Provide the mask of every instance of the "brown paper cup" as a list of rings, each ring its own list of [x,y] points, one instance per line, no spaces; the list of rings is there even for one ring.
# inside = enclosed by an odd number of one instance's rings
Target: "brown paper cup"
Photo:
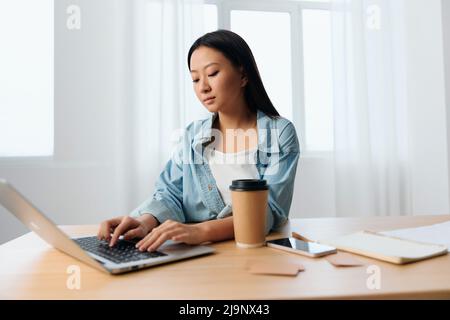
[[[241,248],[257,248],[265,245],[266,213],[268,198],[268,187],[266,181],[262,180],[235,180],[230,187],[232,200],[233,216],[234,232],[236,245]]]

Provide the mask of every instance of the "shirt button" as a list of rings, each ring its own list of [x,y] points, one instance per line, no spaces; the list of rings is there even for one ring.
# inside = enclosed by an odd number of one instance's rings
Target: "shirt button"
[[[210,183],[208,186],[208,190],[211,191],[212,189],[212,187]]]

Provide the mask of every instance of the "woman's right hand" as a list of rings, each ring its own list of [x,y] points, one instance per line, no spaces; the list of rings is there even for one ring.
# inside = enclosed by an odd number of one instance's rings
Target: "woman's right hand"
[[[152,229],[158,225],[158,220],[150,214],[145,214],[137,218],[133,218],[129,216],[121,216],[108,220],[102,222],[100,226],[99,231],[97,236],[99,240],[104,240],[109,241],[110,247],[114,246],[121,235],[123,235],[125,240],[128,240],[136,238],[142,238],[146,236]]]

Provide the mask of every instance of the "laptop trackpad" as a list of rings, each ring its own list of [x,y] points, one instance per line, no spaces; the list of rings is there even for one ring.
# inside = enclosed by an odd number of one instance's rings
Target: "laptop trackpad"
[[[195,248],[199,246],[187,245],[189,244],[175,242],[171,240],[167,240],[157,251],[158,251],[166,253],[175,253],[182,252],[184,253],[194,249]]]

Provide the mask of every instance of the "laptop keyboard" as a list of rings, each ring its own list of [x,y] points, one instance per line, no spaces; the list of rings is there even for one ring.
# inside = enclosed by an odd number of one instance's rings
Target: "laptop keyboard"
[[[130,241],[122,240],[118,240],[114,247],[109,247],[109,243],[103,240],[99,240],[95,237],[88,237],[76,239],[73,239],[81,248],[87,251],[102,257],[111,261],[115,263],[124,263],[159,257],[166,256],[166,254],[157,251],[153,252],[142,252],[135,248],[135,243]]]

